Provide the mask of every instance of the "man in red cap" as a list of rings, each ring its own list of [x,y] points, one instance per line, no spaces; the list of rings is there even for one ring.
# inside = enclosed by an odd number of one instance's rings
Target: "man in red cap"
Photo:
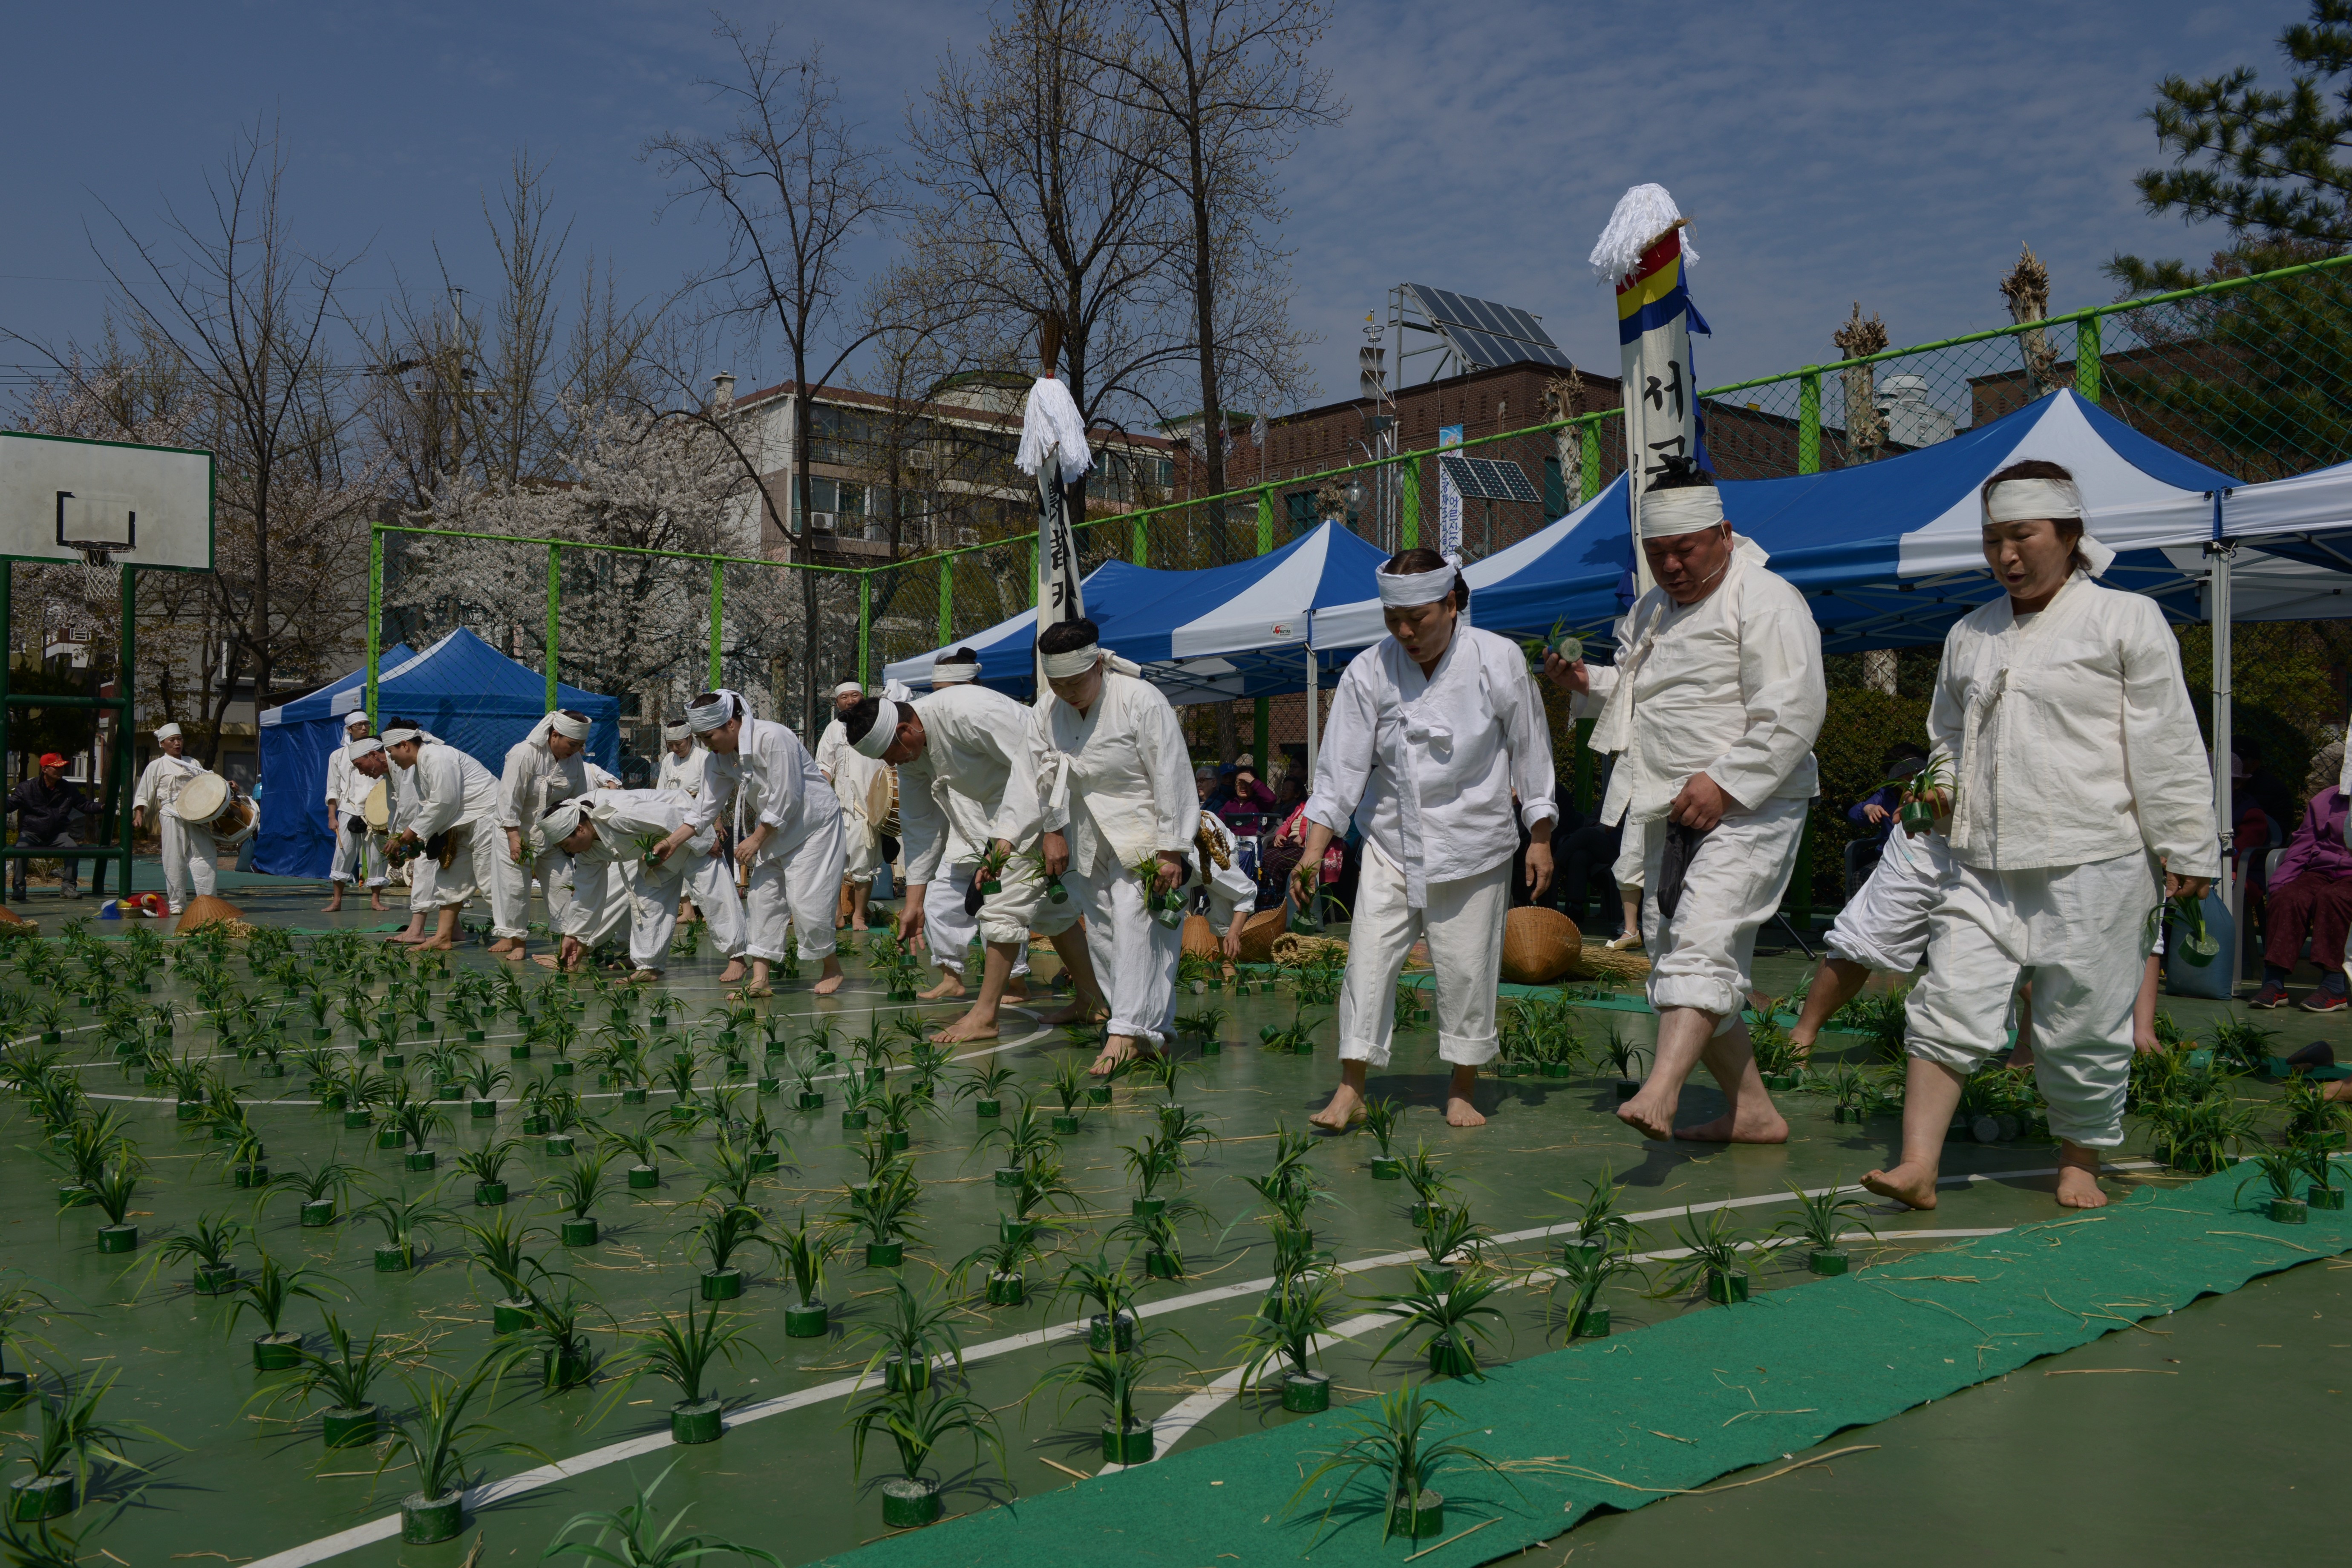
[[[73,816],[96,815],[100,807],[89,800],[80,785],[65,780],[66,759],[53,752],[39,756],[39,774],[23,783],[7,797],[6,811],[19,816],[17,847],[79,847],[70,831]],[[63,858],[59,889],[65,898],[80,898],[76,858]],[[12,897],[20,901],[26,898],[27,858],[15,858]]]

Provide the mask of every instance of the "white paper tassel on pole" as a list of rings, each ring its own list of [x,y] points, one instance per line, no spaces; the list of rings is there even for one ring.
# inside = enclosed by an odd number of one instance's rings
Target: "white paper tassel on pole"
[[[1665,187],[1653,183],[1633,185],[1618,201],[1589,258],[1598,280],[1613,286],[1631,272],[1646,249],[1684,217]],[[1699,259],[1685,225],[1681,250],[1685,265]]]
[[[1035,475],[1050,452],[1057,450],[1061,479],[1064,484],[1075,482],[1091,468],[1091,458],[1083,418],[1067,389],[1055,376],[1041,376],[1034,384],[1024,406],[1023,431],[1016,456],[1016,466],[1025,474]]]

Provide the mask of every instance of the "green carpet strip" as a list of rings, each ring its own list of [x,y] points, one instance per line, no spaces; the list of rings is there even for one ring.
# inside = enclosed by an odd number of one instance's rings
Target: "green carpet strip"
[[[1381,1501],[1371,1479],[1285,1510],[1318,1451],[1345,1441],[1346,1412],[1309,1417],[887,1539],[831,1561],[858,1568],[943,1568],[1041,1560],[1060,1568],[1196,1567],[1416,1558],[1433,1568],[1486,1563],[1556,1535],[1602,1506],[1625,1510],[1821,1443],[1840,1430],[1872,1424],[2267,1274],[2352,1249],[2352,1215],[2314,1210],[2304,1226],[2271,1223],[2249,1172],[2229,1171],[2174,1191],[2144,1190],[2108,1208],[1899,1258],[1864,1272],[1760,1293],[1748,1303],[1691,1312],[1665,1323],[1497,1367],[1483,1379],[1433,1380],[1427,1390],[1461,1418],[1436,1424],[1508,1468],[1508,1479],[1470,1469],[1440,1475],[1449,1542],[1430,1552],[1401,1537],[1381,1542]]]

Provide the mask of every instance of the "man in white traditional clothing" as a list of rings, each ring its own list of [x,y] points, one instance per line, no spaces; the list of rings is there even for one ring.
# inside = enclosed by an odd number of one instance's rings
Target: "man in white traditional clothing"
[[[601,932],[616,899],[626,906],[632,983],[658,982],[677,928],[683,885],[688,871],[714,861],[716,825],[689,832],[675,852],[655,859],[655,851],[688,822],[688,797],[661,790],[594,789],[551,805],[539,825],[547,842],[568,858],[574,894],[554,921],[562,939],[559,967],[575,968]]]
[[[788,726],[753,717],[740,693],[725,689],[698,695],[688,705],[688,724],[708,751],[704,782],[684,807],[684,816],[654,854],[659,865],[714,826],[731,802],[736,830],[734,853],[744,905],[744,946],[751,968],[742,998],[771,996],[770,965],[784,954],[788,923],[796,936],[800,957],[823,961],[815,994],[832,995],[843,983],[833,923],[845,853],[839,806],[809,753]],[[731,960],[723,982],[740,977],[740,961]],[[698,900],[708,883],[696,883]]]
[[[2005,595],[1963,617],[1948,634],[1927,721],[1935,764],[1950,782],[1918,793],[1948,816],[1953,874],[1930,921],[1927,976],[1909,995],[1902,1161],[1862,1178],[1869,1190],[1915,1208],[1935,1208],[1942,1144],[1969,1074],[2005,1043],[2007,1005],[2022,966],[2033,968],[2035,1075],[2061,1149],[2055,1198],[2063,1208],[2101,1207],[2100,1152],[2118,1146],[2134,1043],[2133,1015],[2161,900],[2202,899],[2221,865],[2204,747],[2182,676],[2177,641],[2153,600],[2097,584],[2115,553],[2087,533],[2083,497],[2068,469],[2039,458],[2009,465],[1981,489],[1984,554]]]
[[[1201,807],[1181,726],[1166,696],[1102,648],[1097,623],[1082,616],[1047,626],[1035,641],[1051,695],[1039,710],[1048,765],[1041,844],[1044,872],[1076,900],[1085,919],[1088,953],[1110,1010],[1106,1044],[1089,1071],[1106,1077],[1139,1054],[1153,1054],[1172,1031],[1175,975],[1181,953],[1181,905],[1164,921],[1156,907],[1164,897],[1172,903],[1192,875],[1190,860]]]
[[[1749,994],[1755,935],[1778,909],[1792,872],[1818,774],[1811,748],[1825,716],[1826,695],[1818,627],[1800,592],[1766,568],[1766,552],[1728,525],[1711,477],[1673,458],[1642,500],[1642,550],[1656,586],[1637,600],[1613,669],[1546,655],[1547,672],[1575,697],[1578,718],[1598,707],[1595,748],[1622,751],[1615,773],[1626,784],[1626,835],[1642,845],[1644,936],[1654,961],[1647,995],[1659,1018],[1652,1070],[1642,1089],[1617,1114],[1651,1139],[1785,1142],[1788,1126],[1763,1087],[1741,1016]],[[1702,1125],[1676,1129],[1674,1119],[1685,1081],[1703,1059],[1731,1104],[1727,1113]]]
[[[654,787],[692,799],[698,795],[706,769],[706,752],[696,742],[687,721],[682,716],[665,722],[663,732],[664,745]],[[697,917],[698,908],[689,888],[679,910],[681,921],[689,922]],[[740,895],[735,900],[740,910]]]
[[[857,682],[842,682],[835,692],[835,717],[825,725],[815,753],[818,767],[834,791],[843,812],[845,844],[845,886],[849,896],[848,928],[861,933],[868,929],[868,913],[873,885],[882,863],[881,823],[872,820],[872,800],[876,782],[888,771],[886,764],[862,755],[847,742],[843,717],[865,694]]]
[[[352,772],[347,751],[349,743],[373,734],[373,724],[363,709],[350,712],[343,721],[344,741],[328,755],[323,799],[336,845],[331,869],[331,900],[321,912],[336,912],[342,907],[346,887],[361,875],[363,859],[372,909],[384,910],[383,889],[389,880],[382,858],[382,847],[371,831],[362,813],[373,785]]]
[[[408,727],[393,727],[379,740],[362,741],[349,748],[352,768],[370,778],[381,778],[397,767],[406,783],[388,853],[393,858],[412,858],[411,926],[387,940],[436,952],[454,949],[460,910],[478,891],[488,894],[494,883],[497,850],[494,834],[499,805],[498,778],[469,754]],[[424,931],[427,914],[438,912],[432,932]]]
[[[1034,929],[1050,937],[1078,993],[1065,1018],[1091,1017],[1101,1004],[1074,899],[1053,900],[1040,866],[1043,811],[1037,787],[1045,768],[1044,742],[1033,710],[1002,693],[975,684],[957,684],[902,701],[887,696],[864,698],[845,720],[848,738],[858,752],[899,768],[901,823],[906,834],[908,889],[899,935],[908,943],[925,934],[929,895],[938,880],[950,832],[982,849],[979,871],[963,902],[987,948],[980,994],[965,1016],[931,1037],[940,1044],[997,1037],[999,1010],[1014,960]]]
[[[1389,636],[1353,658],[1339,681],[1326,724],[1291,897],[1302,908],[1314,894],[1324,852],[1353,819],[1364,846],[1338,1019],[1342,1082],[1313,1122],[1337,1131],[1363,1116],[1368,1069],[1390,1061],[1396,980],[1415,941],[1425,941],[1434,974],[1440,1056],[1451,1068],[1446,1120],[1458,1128],[1485,1124],[1473,1101],[1477,1068],[1496,1057],[1499,956],[1519,824],[1530,834],[1526,871],[1531,896],[1540,897],[1551,881],[1555,784],[1548,724],[1523,654],[1513,642],[1466,624],[1470,593],[1453,561],[1419,548],[1392,556],[1377,576]]]
[[[541,839],[539,825],[547,809],[588,789],[584,752],[592,726],[588,715],[572,710],[548,712],[506,755],[499,782],[497,825],[501,831],[491,892],[493,940],[488,950],[510,962],[521,962],[527,954],[530,889],[535,879],[545,889],[551,930],[556,926],[561,907],[567,898],[563,853]]]
[[[935,807],[947,825],[945,845],[926,907],[922,940],[940,974],[934,984],[919,994],[925,1001],[960,999],[966,994],[965,968],[970,947],[980,932],[976,903],[968,914],[965,901],[980,866],[982,847],[967,843],[955,829],[955,819],[938,799],[939,786],[934,779]],[[977,681],[982,667],[970,647],[960,647],[935,660],[931,679],[934,691]],[[1025,941],[1017,950],[1001,1002],[1019,1003],[1027,1001],[1026,980],[1031,972]]]
[[[157,822],[169,912],[183,913],[192,896],[215,894],[217,847],[208,825],[183,821],[171,808],[188,782],[208,770],[184,753],[184,738],[177,722],[167,722],[152,731],[161,752],[144,769],[133,794],[131,825],[136,833],[150,816]]]

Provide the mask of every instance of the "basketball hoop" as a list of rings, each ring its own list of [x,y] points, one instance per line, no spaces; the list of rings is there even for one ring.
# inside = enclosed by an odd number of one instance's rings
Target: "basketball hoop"
[[[79,552],[81,558],[80,572],[85,605],[94,614],[116,598],[120,585],[112,562],[113,552],[122,547],[120,542],[88,540],[61,540],[66,548]]]

